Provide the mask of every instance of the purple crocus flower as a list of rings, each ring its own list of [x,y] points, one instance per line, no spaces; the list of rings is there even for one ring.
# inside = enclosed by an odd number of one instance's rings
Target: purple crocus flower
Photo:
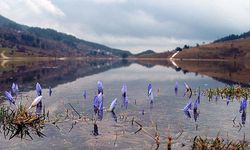
[[[215,96],[215,100],[217,103],[218,99],[218,95]]]
[[[127,88],[126,84],[123,84],[121,91],[124,96],[124,93],[127,93]]]
[[[102,110],[103,110],[103,96],[101,92],[97,97],[98,97],[98,101],[99,111]]]
[[[241,117],[242,124],[244,125],[246,121],[246,112],[247,111],[243,110]]]
[[[152,102],[153,104],[153,99],[154,99],[152,86],[151,82],[148,86],[148,96],[151,104]]]
[[[98,119],[101,121],[103,118],[103,110],[99,110],[97,116],[98,114]]]
[[[5,95],[8,100],[10,103],[11,105],[11,103],[15,105],[15,101],[12,95],[11,96],[11,92],[9,92],[5,91]]]
[[[11,89],[12,89],[12,93],[17,93],[18,91],[18,85],[14,83],[13,82]]]
[[[115,107],[117,103],[117,98],[115,98],[110,105],[109,111],[110,109],[110,111],[114,111]]]
[[[226,104],[229,105],[230,99],[230,97],[228,95],[226,98]]]
[[[49,96],[53,95],[52,94],[52,89],[49,85]]]
[[[124,105],[127,110],[128,104],[128,97],[125,97],[124,101]]]
[[[186,90],[183,96],[186,96],[187,93],[189,93],[189,98],[193,97],[192,96],[192,89],[191,89],[189,85],[188,87],[188,85],[185,81],[184,83]]]
[[[15,85],[16,87],[15,83],[12,83],[12,87],[10,88],[12,88],[12,92],[15,93]]]
[[[243,98],[245,99],[241,100],[240,105],[240,110],[239,111],[240,113],[246,109],[247,105],[247,99]]]
[[[183,111],[187,111],[191,109],[192,109],[192,100],[190,99],[189,101],[183,109]]]
[[[144,109],[143,108],[141,112],[143,116],[145,113]]]
[[[98,101],[98,97],[96,95],[93,100],[93,106],[95,114],[97,113],[99,106]]]
[[[115,122],[117,122],[117,117],[114,111],[111,111],[111,115]]]
[[[102,93],[103,95],[103,84],[100,80],[99,82],[98,80],[97,85],[98,94]]]
[[[83,95],[84,99],[86,99],[87,98],[87,94],[86,90],[84,90]]]
[[[184,114],[189,118],[191,118],[191,115],[189,111],[187,110],[188,111],[184,111]]]
[[[194,108],[193,115],[195,122],[196,122],[199,115],[198,111],[199,110],[195,109]]]
[[[148,86],[148,96],[150,96],[152,92],[152,86],[151,82]]]
[[[42,94],[42,90],[41,86],[37,81],[36,86],[36,90],[37,96],[41,96]]]
[[[122,89],[121,88],[123,102],[123,107],[124,105],[127,110],[128,103],[127,92],[127,88],[126,84],[123,84]]]
[[[197,99],[194,104],[194,109],[198,109],[199,102],[198,99]]]
[[[197,100],[198,100],[198,104],[200,104],[201,96],[200,88],[199,88]]]

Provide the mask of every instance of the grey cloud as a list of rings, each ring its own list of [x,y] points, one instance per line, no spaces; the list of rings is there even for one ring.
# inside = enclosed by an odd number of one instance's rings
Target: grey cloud
[[[54,5],[48,10],[44,9],[48,13],[40,14],[29,14],[33,11],[20,7],[23,11],[20,16],[12,14],[13,18],[19,20],[26,24],[30,24],[34,26],[51,27],[63,32],[73,34],[86,40],[97,42],[113,47],[124,49],[128,49],[135,53],[137,50],[154,49],[157,51],[170,50],[178,46],[183,46],[183,44],[193,44],[204,41],[207,42],[224,36],[233,33],[238,34],[250,30],[249,6],[249,2],[245,0],[194,0],[185,1],[180,0],[99,0],[54,0],[50,3]],[[48,15],[53,13],[58,15]]]

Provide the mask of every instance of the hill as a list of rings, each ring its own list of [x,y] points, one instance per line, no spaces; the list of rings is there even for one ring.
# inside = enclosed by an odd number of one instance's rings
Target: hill
[[[214,43],[221,42],[223,42],[233,40],[244,38],[249,38],[250,36],[250,31],[244,33],[240,35],[238,35],[232,34],[222,38],[215,40]]]
[[[233,39],[235,40],[230,40],[226,37],[215,41],[215,42],[204,45],[198,45],[194,47],[186,48],[183,49],[173,58],[178,59],[212,59],[210,60],[218,59],[237,60],[245,60],[250,58],[250,37],[248,37],[249,32],[246,33],[238,36],[242,38]],[[232,36],[227,36],[230,37]]]
[[[35,27],[30,27],[25,25],[21,25],[0,15],[0,48],[6,48],[7,50],[11,49],[9,55],[13,55],[21,53],[28,56],[32,55],[39,56],[51,56],[55,57],[60,56],[96,56],[103,57],[107,56],[112,57],[127,57],[133,54],[127,51],[111,48],[104,45],[83,40],[75,37],[71,35],[67,34],[51,29],[46,29]]]
[[[156,53],[152,50],[147,50],[145,51],[144,51],[135,55],[136,56],[140,56],[147,55],[154,54]]]

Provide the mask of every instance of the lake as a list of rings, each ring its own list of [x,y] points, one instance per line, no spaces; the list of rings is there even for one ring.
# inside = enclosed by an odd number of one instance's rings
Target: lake
[[[155,149],[155,143],[151,136],[155,136],[155,129],[157,128],[160,134],[160,149],[166,149],[167,145],[168,128],[170,128],[173,139],[173,149],[190,149],[191,142],[196,135],[200,135],[210,137],[216,137],[218,133],[221,137],[237,140],[242,140],[245,132],[247,142],[249,141],[250,129],[248,112],[245,125],[240,129],[241,115],[239,111],[240,102],[235,100],[226,105],[226,101],[221,99],[208,101],[207,96],[202,96],[197,121],[194,120],[193,111],[190,111],[191,118],[187,117],[184,113],[182,109],[188,103],[188,98],[183,96],[185,90],[184,81],[194,90],[199,88],[203,89],[222,87],[240,82],[245,86],[249,85],[249,78],[245,77],[247,67],[242,69],[241,63],[235,62],[204,62],[182,61],[173,63],[168,61],[160,61],[94,60],[53,60],[47,61],[42,60],[38,61],[9,61],[1,62],[0,76],[1,92],[2,97],[5,90],[9,90],[13,82],[18,83],[20,92],[16,101],[29,105],[36,96],[35,87],[36,81],[41,84],[43,91],[43,97],[42,101],[51,116],[51,120],[55,119],[55,116],[62,117],[69,111],[71,119],[66,119],[55,124],[48,123],[42,131],[47,136],[42,138],[32,133],[33,140],[23,139],[16,137],[10,140],[0,133],[0,149],[151,149]],[[115,115],[110,112],[104,111],[102,120],[97,121],[98,129],[100,135],[96,136],[92,135],[93,127],[93,122],[88,119],[78,119],[78,115],[73,110],[70,105],[85,118],[93,118],[93,99],[97,92],[97,80],[103,81],[104,91],[104,107],[108,109],[113,99],[117,98],[118,102],[114,111]],[[128,108],[122,107],[122,98],[121,89],[124,82],[127,86],[128,104]],[[150,82],[152,84],[154,96],[154,101],[151,106],[147,93],[147,87]],[[132,119],[143,125],[144,130],[135,133],[139,128],[135,121],[132,126]],[[5,98],[1,97],[1,105],[9,105]],[[175,95],[174,88],[177,80],[178,84],[178,93]],[[48,89],[51,85],[53,93],[50,97]],[[192,100],[194,101],[198,97],[193,93]],[[86,98],[85,100],[82,93],[86,90]],[[233,120],[236,116],[236,125],[234,125]],[[249,106],[246,111],[249,112]]]

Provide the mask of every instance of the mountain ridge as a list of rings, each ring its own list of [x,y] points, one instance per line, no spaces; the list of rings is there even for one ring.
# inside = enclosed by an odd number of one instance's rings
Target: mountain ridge
[[[32,27],[27,26],[19,24],[1,15],[0,16],[0,41],[1,47],[15,48],[19,52],[34,52],[46,56],[85,56],[114,57],[121,57],[125,58],[131,55],[131,52],[123,50],[113,48],[100,44],[80,39],[72,35],[56,31],[56,30],[48,28]]]

